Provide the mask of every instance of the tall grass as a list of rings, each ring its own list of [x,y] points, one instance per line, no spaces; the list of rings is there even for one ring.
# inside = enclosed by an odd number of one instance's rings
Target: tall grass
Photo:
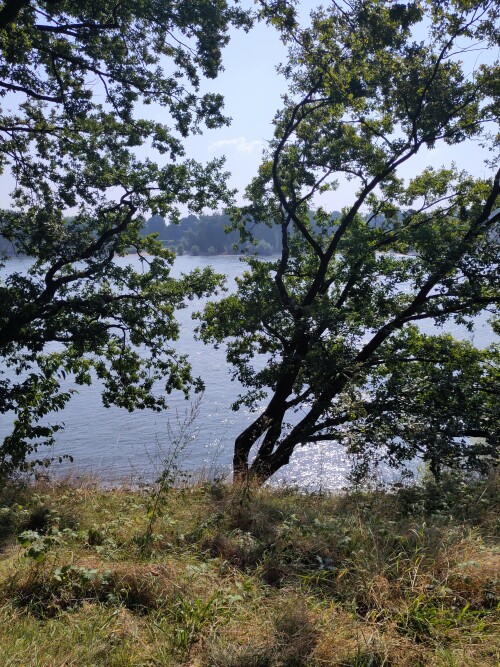
[[[475,483],[449,477],[437,488],[431,481],[414,488],[335,495],[305,495],[291,489],[238,489],[212,482],[177,488],[170,483],[161,489],[163,510],[151,523],[151,490],[103,490],[96,484],[42,483],[5,487],[0,502],[0,665],[39,666],[74,665],[196,665],[200,667],[299,666],[370,667],[384,666],[491,667],[499,662],[499,559],[498,477]]]

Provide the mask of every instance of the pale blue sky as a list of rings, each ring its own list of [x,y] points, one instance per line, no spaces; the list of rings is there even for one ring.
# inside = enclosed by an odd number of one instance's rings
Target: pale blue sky
[[[241,31],[233,32],[233,37],[223,54],[224,70],[215,81],[208,81],[206,88],[225,95],[225,113],[232,118],[231,125],[215,130],[207,130],[202,135],[191,137],[186,143],[187,151],[197,159],[203,161],[216,157],[226,156],[228,171],[232,172],[231,185],[243,191],[257,171],[266,142],[273,137],[272,119],[281,105],[281,95],[286,92],[286,82],[276,74],[276,67],[279,62],[286,60],[286,51],[275,30],[260,23],[247,34]]]

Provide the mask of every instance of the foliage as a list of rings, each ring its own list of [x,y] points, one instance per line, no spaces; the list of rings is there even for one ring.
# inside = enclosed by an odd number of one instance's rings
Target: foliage
[[[122,2],[6,0],[0,10],[0,167],[13,177],[12,209],[0,213],[0,237],[17,252],[34,258],[26,271],[8,271],[0,284],[0,350],[3,360],[0,378],[0,414],[11,413],[15,418],[13,431],[0,448],[0,476],[26,466],[27,456],[51,441],[59,426],[43,421],[49,412],[62,409],[73,391],[62,386],[68,373],[77,384],[89,383],[96,377],[103,381],[103,401],[130,409],[141,407],[163,408],[166,400],[152,396],[153,382],[163,379],[166,392],[188,388],[192,380],[186,360],[174,353],[169,343],[179,335],[173,313],[187,298],[212,292],[219,280],[206,271],[173,280],[169,273],[174,256],[151,237],[141,238],[142,216],[151,210],[176,221],[179,216],[177,206],[182,203],[196,212],[229,200],[219,160],[203,166],[185,158],[183,139],[191,133],[226,123],[220,95],[199,92],[202,77],[214,78],[221,68],[221,48],[228,42],[230,26],[250,27],[250,17],[233,2],[197,0],[188,3],[126,0]],[[131,248],[141,256],[142,272],[115,258]],[[146,112],[152,102],[163,107],[165,122],[150,119]],[[139,156],[141,147],[158,156],[159,163]],[[147,360],[138,350],[142,344],[149,348]]]
[[[290,46],[289,60],[280,70],[289,83],[289,92],[274,120],[275,134],[258,175],[246,191],[251,204],[234,213],[244,236],[249,215],[279,230],[283,244],[280,260],[271,264],[252,258],[236,293],[206,308],[199,331],[204,341],[219,344],[227,338],[227,359],[234,367],[234,375],[249,391],[234,403],[235,410],[246,404],[259,414],[235,441],[234,476],[264,480],[288,463],[296,447],[316,442],[343,444],[356,460],[361,474],[373,460],[400,466],[420,456],[438,477],[444,466],[462,466],[482,470],[498,457],[500,425],[498,346],[481,349],[445,334],[429,333],[429,328],[452,322],[473,331],[475,318],[482,312],[498,313],[500,277],[500,172],[498,168],[498,63],[493,61],[490,48],[498,44],[498,2],[387,2],[383,0],[353,0],[313,11],[308,29],[297,26],[292,3],[265,3],[265,14]],[[406,181],[400,173],[428,150],[470,142],[484,147],[485,176],[477,179],[456,167],[426,168]],[[354,198],[337,219],[321,203],[347,180],[358,186]],[[255,361],[266,354],[266,366]]]

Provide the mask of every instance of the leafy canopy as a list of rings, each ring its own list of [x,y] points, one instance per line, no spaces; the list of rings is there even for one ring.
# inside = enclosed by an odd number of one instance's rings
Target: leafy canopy
[[[480,350],[445,333],[427,334],[421,325],[455,322],[473,330],[475,319],[482,311],[498,312],[500,277],[500,174],[498,170],[499,68],[492,55],[499,42],[497,1],[435,0],[398,3],[382,0],[351,0],[312,12],[310,27],[300,28],[292,3],[265,3],[264,12],[290,46],[289,60],[281,69],[290,89],[274,121],[274,136],[257,176],[246,191],[250,204],[233,214],[243,230],[248,215],[280,230],[283,250],[276,263],[251,259],[236,294],[206,308],[199,331],[204,341],[227,342],[227,355],[236,376],[248,390],[234,405],[264,408],[235,441],[234,475],[264,480],[288,463],[296,447],[315,442],[344,444],[364,471],[369,462],[384,459],[396,467],[419,456],[429,463],[436,476],[445,464],[481,468],[497,457],[500,433],[498,345]],[[434,147],[473,142],[484,148],[485,177],[476,179],[455,165],[427,168],[405,181],[400,169]],[[322,202],[327,195],[330,202],[343,179],[356,183],[357,193],[336,220]],[[266,354],[265,366],[255,360]]]
[[[175,354],[170,343],[179,335],[173,312],[188,298],[212,292],[219,280],[209,272],[197,272],[174,281],[169,272],[174,257],[152,237],[141,238],[142,215],[151,210],[176,221],[179,203],[198,211],[230,200],[219,160],[203,166],[185,158],[183,140],[188,134],[226,123],[220,95],[198,93],[202,77],[214,78],[221,69],[221,52],[231,26],[250,27],[250,18],[235,2],[198,0],[187,2],[143,0],[102,1],[50,0],[5,0],[0,7],[0,168],[14,179],[11,209],[0,212],[0,236],[14,251],[34,258],[27,272],[13,272],[7,263],[0,286],[0,414],[14,414],[13,430],[0,447],[0,475],[25,466],[29,454],[51,441],[59,426],[42,420],[49,412],[63,408],[71,393],[61,389],[61,381],[69,372],[80,385],[98,377],[103,381],[103,404],[161,409],[166,401],[151,394],[154,381],[163,379],[166,391],[187,390],[192,381],[187,360]],[[130,247],[140,255],[144,269],[140,272],[114,257],[128,253]],[[161,122],[145,112],[152,102],[163,107]],[[162,167],[150,158],[139,158],[141,146],[149,154],[160,154]],[[140,353],[139,346],[148,346],[147,357]]]

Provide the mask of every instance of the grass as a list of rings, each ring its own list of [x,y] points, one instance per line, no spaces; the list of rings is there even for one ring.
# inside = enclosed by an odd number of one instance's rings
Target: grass
[[[290,489],[234,489],[222,484],[208,483],[169,489],[151,531],[152,491],[104,490],[97,485],[51,482],[6,486],[0,499],[0,664],[4,667],[107,666],[286,667],[315,666],[352,667],[489,667],[500,664],[498,476],[484,482],[466,484],[456,479],[445,480],[439,488],[431,483],[408,489],[336,495],[305,495]]]

